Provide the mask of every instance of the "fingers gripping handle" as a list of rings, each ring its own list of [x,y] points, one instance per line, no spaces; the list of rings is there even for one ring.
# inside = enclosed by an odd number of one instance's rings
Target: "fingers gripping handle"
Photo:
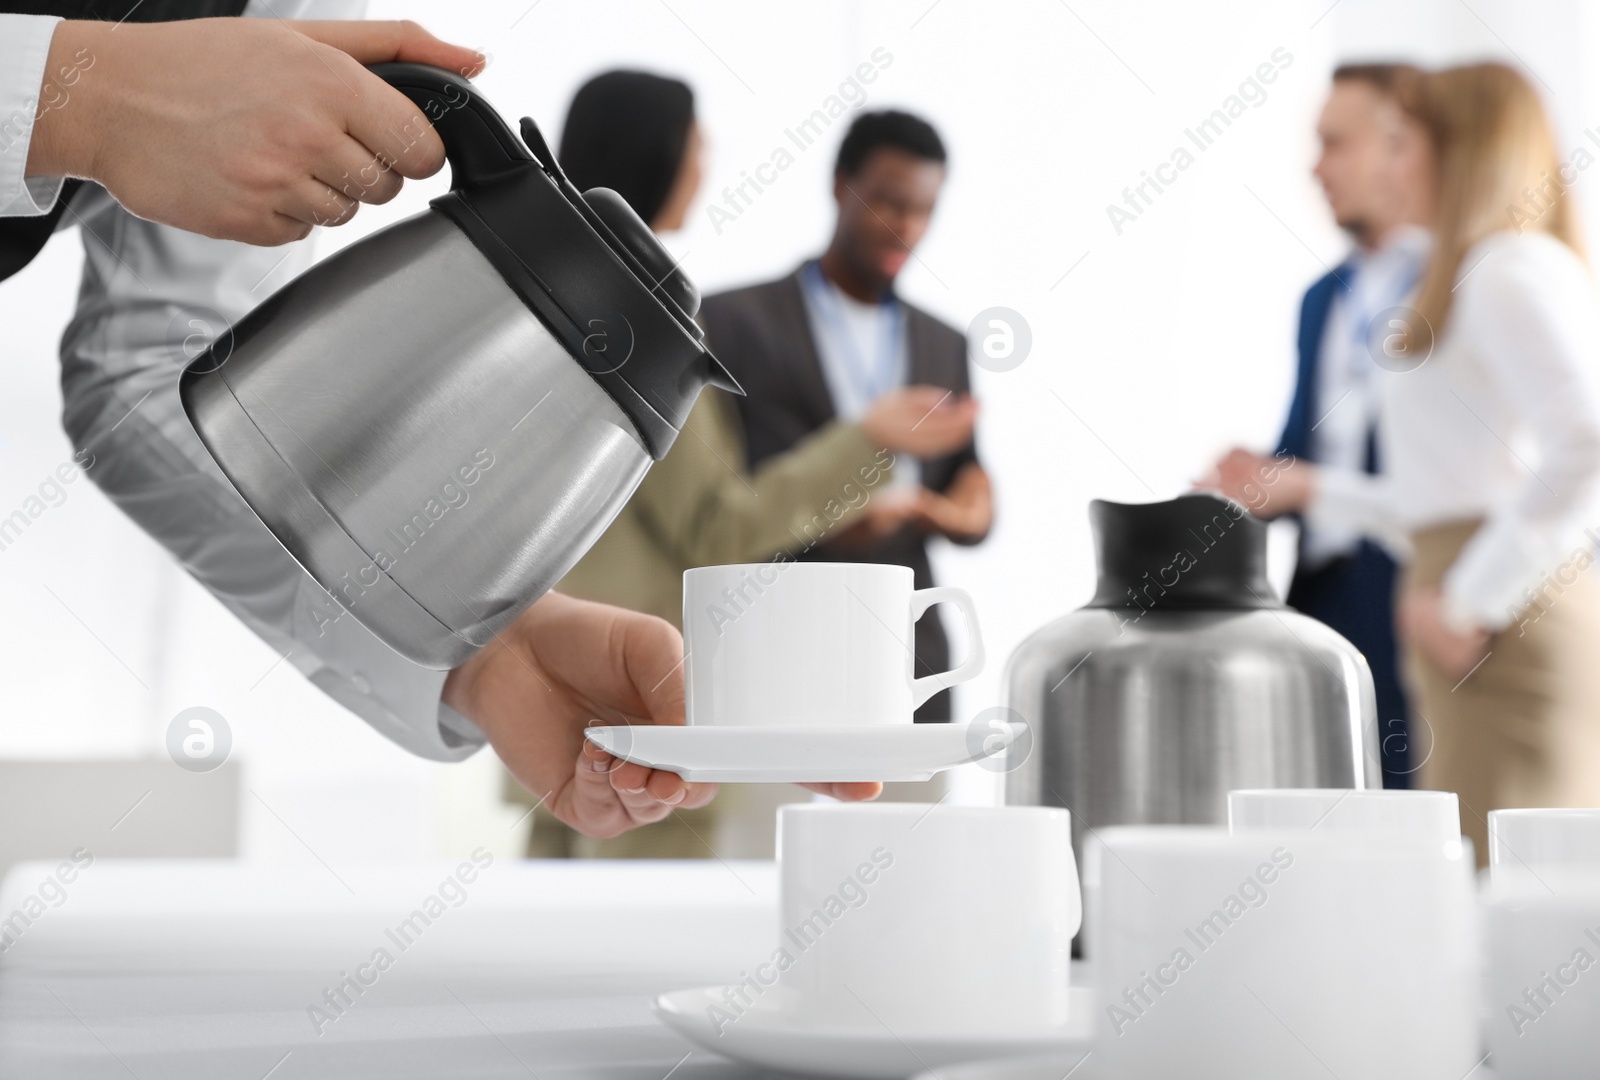
[[[370,70],[414,102],[442,140],[452,171],[452,191],[483,183],[509,171],[527,166],[535,160],[513,131],[467,79],[447,70],[417,63],[395,62],[375,65]]]
[[[952,670],[916,678],[912,681],[913,707],[919,707],[937,692],[976,677],[983,669],[986,657],[974,602],[966,590],[948,586],[918,590],[912,594],[911,619],[913,625],[934,604],[951,603],[961,611],[967,642],[967,654],[963,662]]]

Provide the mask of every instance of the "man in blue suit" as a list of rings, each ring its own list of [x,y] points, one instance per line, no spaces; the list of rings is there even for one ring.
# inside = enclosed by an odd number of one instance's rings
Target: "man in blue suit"
[[[1387,310],[1404,305],[1416,285],[1428,253],[1428,235],[1413,224],[1414,208],[1406,204],[1395,172],[1405,138],[1419,137],[1413,105],[1420,71],[1403,64],[1362,64],[1340,66],[1317,127],[1321,150],[1315,171],[1338,225],[1351,235],[1356,247],[1344,261],[1310,287],[1302,301],[1298,337],[1298,372],[1295,393],[1278,446],[1279,454],[1376,473],[1382,469],[1382,451],[1377,432],[1378,373],[1371,345],[1383,336]],[[1395,560],[1381,545],[1355,531],[1302,526],[1298,563],[1287,599],[1290,606],[1325,623],[1353,642],[1366,656],[1375,681],[1384,780],[1387,787],[1410,787],[1412,774],[1432,747],[1425,729],[1413,732],[1398,671],[1394,616]],[[1236,449],[1218,467],[1224,490],[1233,471],[1253,469],[1259,458]]]

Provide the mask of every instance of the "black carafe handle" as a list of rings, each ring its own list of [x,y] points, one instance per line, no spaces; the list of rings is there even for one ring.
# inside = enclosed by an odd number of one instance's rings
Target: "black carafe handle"
[[[439,134],[452,170],[452,191],[471,189],[536,163],[529,150],[469,80],[445,69],[414,63],[396,62],[373,65],[370,70],[411,99]]]

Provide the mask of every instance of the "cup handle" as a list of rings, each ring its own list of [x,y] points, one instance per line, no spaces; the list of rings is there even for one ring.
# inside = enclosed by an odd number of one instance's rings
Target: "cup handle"
[[[911,620],[914,625],[931,606],[941,603],[951,603],[960,610],[967,636],[967,654],[963,662],[952,670],[915,678],[912,682],[913,707],[919,707],[937,692],[975,677],[982,671],[986,658],[974,602],[966,591],[956,587],[945,586],[918,590],[911,596]]]

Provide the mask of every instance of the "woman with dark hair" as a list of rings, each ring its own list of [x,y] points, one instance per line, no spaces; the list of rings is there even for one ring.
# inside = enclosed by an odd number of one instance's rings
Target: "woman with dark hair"
[[[569,108],[558,153],[562,168],[578,188],[606,187],[616,191],[657,233],[682,229],[687,212],[701,182],[703,139],[695,117],[693,92],[686,83],[672,78],[636,71],[611,71],[592,78],[579,89]]]
[[[748,471],[742,428],[732,398],[715,388],[704,390],[667,457],[653,467],[618,518],[556,588],[573,597],[607,602],[681,624],[683,570],[702,565],[762,561],[798,552],[817,539],[819,529],[844,532],[891,477],[895,453],[926,457],[953,451],[971,440],[971,418],[953,420],[935,407],[946,391],[912,386],[885,393],[856,422],[832,421],[789,450]],[[702,180],[703,139],[695,117],[693,92],[682,81],[641,72],[613,71],[592,78],[579,89],[569,109],[558,154],[562,168],[579,188],[604,187],[616,190],[657,233],[682,228]],[[541,807],[535,814],[527,853],[537,857],[771,857],[776,805],[810,796],[788,785],[736,785],[705,808],[675,811],[669,818],[612,840],[596,841],[568,829]],[[512,784],[508,794],[521,802],[532,798]],[[848,785],[859,798],[878,785]]]

